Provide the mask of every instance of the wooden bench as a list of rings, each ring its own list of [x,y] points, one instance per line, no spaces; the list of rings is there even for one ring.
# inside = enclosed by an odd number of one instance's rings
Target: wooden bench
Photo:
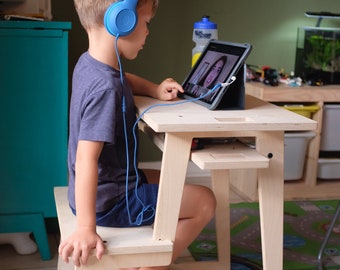
[[[105,243],[106,249],[105,254],[99,262],[95,257],[93,252],[90,257],[88,265],[86,265],[86,269],[95,270],[100,270],[147,266],[169,265],[171,263],[173,246],[171,239],[155,240],[153,236],[153,228],[148,226],[133,228],[110,228],[97,226],[97,231]],[[55,187],[54,192],[60,231],[61,235],[61,241],[69,236],[75,230],[76,224],[76,219],[69,207],[67,196],[67,187]],[[79,269],[85,269],[84,267],[77,268],[73,266],[73,263],[65,264],[60,258],[58,261],[58,270]]]

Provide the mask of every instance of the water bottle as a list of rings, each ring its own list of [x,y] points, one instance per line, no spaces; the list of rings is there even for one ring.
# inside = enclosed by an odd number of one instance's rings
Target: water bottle
[[[196,44],[192,51],[192,66],[195,66],[194,65],[201,54],[203,50],[209,41],[213,39],[218,39],[217,24],[212,22],[209,20],[209,16],[203,16],[201,21],[197,22],[194,23],[193,38],[193,40]]]

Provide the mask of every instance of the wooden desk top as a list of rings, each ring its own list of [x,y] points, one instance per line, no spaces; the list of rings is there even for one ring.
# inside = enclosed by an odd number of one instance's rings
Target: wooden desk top
[[[198,104],[190,102],[174,106],[158,107],[154,107],[146,112],[142,118],[155,132],[188,132],[233,131],[276,131],[285,130],[289,131],[300,130],[315,130],[317,126],[317,122],[299,115],[251,96],[246,95],[246,110],[218,110],[212,111]],[[146,97],[136,96],[135,101],[140,114],[150,106],[157,104],[170,104],[174,101],[165,102]]]
[[[311,86],[306,85],[301,87],[293,87],[283,84],[278,85],[280,86],[267,86],[262,83],[258,82],[250,82],[246,84],[246,93],[266,101],[273,102],[340,102],[340,85]]]

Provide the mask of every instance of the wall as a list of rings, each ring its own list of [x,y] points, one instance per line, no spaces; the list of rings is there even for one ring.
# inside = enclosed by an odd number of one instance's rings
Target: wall
[[[191,50],[194,44],[191,40],[193,23],[206,14],[210,15],[212,20],[218,24],[219,30],[219,39],[238,42],[247,42],[253,44],[253,50],[247,62],[256,65],[269,65],[276,68],[283,68],[288,72],[294,70],[296,40],[298,26],[315,26],[317,19],[309,18],[304,15],[305,11],[325,11],[340,12],[340,6],[338,0],[304,0],[294,1],[290,0],[280,1],[260,0],[256,1],[240,0],[227,1],[223,0],[210,1],[208,6],[204,0],[186,1],[177,0],[161,1],[159,10],[151,25],[151,34],[145,50],[134,64],[131,64],[131,68],[138,71],[141,65],[146,66],[143,71],[147,77],[150,70],[158,70],[150,76],[154,79],[159,79],[171,75],[181,81],[190,68]],[[321,26],[340,27],[340,20],[324,19]],[[153,67],[154,63],[163,65],[161,69]]]
[[[156,82],[170,76],[181,82],[190,69],[191,61],[191,51],[194,45],[192,41],[192,30],[194,22],[200,20],[202,15],[210,15],[212,21],[218,23],[219,33],[219,39],[237,42],[247,42],[253,44],[253,50],[246,63],[256,65],[268,65],[275,68],[283,68],[288,72],[294,70],[296,40],[298,26],[315,26],[317,19],[304,16],[305,11],[331,11],[335,13],[340,13],[339,0],[287,0],[283,1],[263,0],[252,1],[246,0],[213,0],[208,2],[201,0],[160,0],[160,6],[155,18],[151,21],[150,32],[145,48],[135,61],[124,61],[125,70],[136,73]],[[73,27],[70,33],[70,72],[79,56],[86,48],[87,44],[85,33],[80,26],[73,7],[73,0],[52,0],[52,11],[54,20],[63,20],[72,21]],[[144,149],[150,149],[151,143],[144,139],[141,150],[141,159],[158,159],[161,155],[155,148],[152,155],[145,155]],[[340,27],[340,19],[324,19],[321,24],[322,27]]]

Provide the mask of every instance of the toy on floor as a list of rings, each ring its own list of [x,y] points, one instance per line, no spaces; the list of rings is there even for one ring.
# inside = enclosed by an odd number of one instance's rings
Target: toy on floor
[[[19,233],[0,233],[0,244],[11,244],[14,248],[17,253],[21,255],[26,255],[34,253],[37,251],[37,246],[35,242],[30,238],[30,232],[23,232]]]

